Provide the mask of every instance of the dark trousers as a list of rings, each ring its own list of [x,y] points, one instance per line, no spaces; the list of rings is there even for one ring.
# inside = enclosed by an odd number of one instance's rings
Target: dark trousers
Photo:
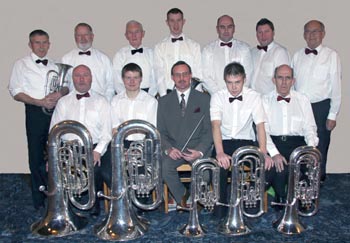
[[[232,156],[233,153],[239,148],[245,146],[251,145],[255,146],[256,144],[254,141],[250,140],[223,140],[223,148],[226,155]],[[220,202],[227,204],[228,202],[228,184],[227,182],[229,169],[220,168]],[[219,218],[226,216],[227,212],[227,207],[221,206],[215,206],[214,213],[215,216]],[[212,155],[213,158],[216,158],[216,151],[214,148]]]
[[[266,171],[265,176],[265,180],[268,186],[272,186],[276,194],[276,197],[286,198],[286,186],[288,183],[288,165],[284,165],[284,170],[281,172],[277,172],[274,166],[270,171]],[[281,155],[289,162],[290,156],[294,149],[298,148],[297,147],[306,145],[305,140],[303,136],[271,136],[274,143]]]
[[[94,168],[95,185],[96,193],[99,191],[103,191],[103,183],[105,182],[110,189],[111,187],[111,177],[112,179],[111,170],[112,172],[111,165],[111,148],[110,144],[109,144],[106,151],[102,157],[101,158],[101,165],[99,166],[96,165]],[[96,146],[95,144],[94,147]]]
[[[25,120],[28,150],[29,166],[31,174],[32,198],[34,207],[37,208],[44,206],[44,201],[45,197],[44,193],[39,191],[39,187],[42,185],[47,186],[46,158],[45,157],[51,116],[47,115],[42,112],[42,108],[37,106],[26,104],[25,109],[26,120]]]
[[[328,152],[330,141],[331,131],[330,131],[326,128],[326,124],[327,118],[330,108],[330,99],[327,99],[320,102],[314,103],[312,103],[312,107],[317,127],[317,134],[319,139],[319,143],[317,147],[321,153],[322,156],[321,161],[321,180],[324,180],[326,175],[326,167]]]

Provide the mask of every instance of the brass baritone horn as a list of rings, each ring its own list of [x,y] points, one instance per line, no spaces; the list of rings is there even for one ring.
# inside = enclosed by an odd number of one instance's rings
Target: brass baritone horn
[[[263,154],[256,146],[245,146],[237,149],[232,155],[231,174],[231,189],[229,205],[221,203],[216,204],[229,207],[229,212],[227,217],[219,224],[218,231],[223,234],[228,235],[243,235],[251,232],[250,227],[245,224],[243,215],[250,217],[260,217],[264,212],[264,203],[265,179],[265,159]],[[253,213],[246,212],[244,208],[257,208],[257,212],[253,214]]]
[[[93,145],[91,136],[87,129],[79,122],[67,120],[59,123],[54,126],[49,134],[48,143],[49,148],[48,175],[48,191],[43,192],[47,195],[48,201],[47,211],[45,217],[31,226],[32,233],[47,236],[65,236],[83,228],[87,223],[87,219],[74,213],[69,203],[70,202],[79,209],[84,210],[90,209],[94,205],[95,201],[94,174],[93,151]],[[82,141],[83,148],[78,140],[63,142],[61,140],[62,136],[69,133],[77,135]],[[84,191],[88,191],[88,200],[84,205],[76,200]],[[44,191],[45,187],[41,185],[40,190]]]
[[[148,229],[149,222],[137,216],[132,207],[132,202],[138,207],[145,210],[152,210],[159,206],[162,200],[163,187],[161,173],[161,165],[160,161],[161,153],[160,135],[157,129],[151,123],[141,120],[131,120],[123,123],[118,128],[112,139],[111,145],[112,153],[112,172],[111,195],[107,196],[99,192],[98,196],[107,198],[111,200],[109,207],[108,217],[99,225],[95,226],[95,234],[100,238],[105,240],[124,241],[135,239],[143,235]],[[138,143],[131,146],[129,152],[125,153],[123,143],[125,138],[132,133],[142,133],[147,135],[142,144]],[[156,198],[152,204],[144,204],[137,199],[137,195],[144,195],[149,194],[153,189],[156,194]],[[143,174],[139,174],[140,165],[144,170]]]
[[[299,234],[307,228],[299,221],[299,215],[304,216],[312,216],[316,214],[318,210],[320,181],[320,168],[321,154],[317,148],[310,146],[302,146],[295,149],[290,156],[289,168],[288,187],[287,200],[286,204],[272,203],[275,205],[281,205],[285,206],[284,212],[278,220],[273,223],[273,227],[277,229],[278,232],[289,235],[294,234]],[[305,212],[299,211],[299,206],[306,209],[312,209]]]
[[[216,160],[211,158],[205,158],[201,159],[197,159],[192,165],[191,178],[191,208],[183,208],[179,206],[176,208],[183,210],[188,210],[190,214],[188,222],[178,231],[183,235],[190,237],[199,237],[204,236],[206,231],[203,225],[199,225],[197,206],[197,202],[201,204],[208,210],[212,210],[217,202],[219,201],[219,180],[220,168],[218,165]],[[211,183],[208,182],[211,180]]]
[[[58,68],[58,71],[54,70],[50,70],[47,72],[46,79],[45,92],[45,96],[52,93],[60,91],[64,85],[65,81],[65,77],[68,71],[72,66],[67,64],[59,63],[55,63]],[[48,109],[44,107],[42,107],[43,112],[47,115],[52,115],[54,109]]]

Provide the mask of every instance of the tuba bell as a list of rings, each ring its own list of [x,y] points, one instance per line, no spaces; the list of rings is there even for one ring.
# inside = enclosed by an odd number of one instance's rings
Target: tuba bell
[[[260,217],[264,212],[264,203],[265,179],[265,167],[264,169],[265,159],[263,154],[256,146],[245,146],[237,149],[232,155],[231,174],[231,189],[229,205],[221,203],[216,204],[229,207],[229,212],[227,217],[219,224],[218,231],[223,234],[228,235],[242,235],[252,232],[249,226],[245,224],[243,216],[244,215],[248,217]],[[246,211],[245,208],[256,209],[257,212],[253,213]]]
[[[60,63],[56,63],[54,64],[58,67],[58,71],[54,70],[50,70],[47,72],[46,79],[45,92],[45,96],[52,93],[60,91],[64,85],[65,81],[65,77],[68,71],[73,66],[66,64]],[[54,109],[48,109],[44,107],[42,107],[43,112],[47,115],[52,115]]]
[[[32,233],[47,236],[65,236],[83,228],[87,223],[87,219],[74,213],[69,202],[79,209],[84,210],[90,209],[94,205],[95,201],[94,174],[93,151],[93,145],[91,136],[87,129],[79,122],[67,120],[59,123],[54,126],[49,134],[48,143],[49,148],[48,152],[49,156],[48,167],[48,191],[45,191],[45,187],[41,185],[40,190],[46,194],[48,199],[48,204],[46,213],[43,219],[35,223],[31,227]],[[82,141],[83,148],[79,140],[63,142],[61,140],[62,136],[69,133],[77,135]],[[84,205],[79,201],[82,193],[88,191],[88,200]]]
[[[288,186],[287,200],[286,204],[272,203],[275,205],[281,205],[285,206],[284,212],[278,220],[273,223],[273,227],[277,229],[278,232],[289,235],[294,234],[299,234],[307,228],[299,221],[299,215],[304,216],[312,216],[316,214],[318,210],[320,181],[320,168],[321,154],[317,148],[310,146],[302,146],[295,149],[292,153],[290,157],[289,169]],[[306,213],[299,209],[299,207],[306,209]]]
[[[179,231],[181,234],[190,237],[199,237],[204,236],[206,231],[203,225],[199,225],[197,206],[197,202],[201,204],[208,210],[213,210],[214,206],[219,200],[219,177],[220,169],[218,165],[216,160],[211,158],[205,158],[201,159],[197,159],[192,165],[191,178],[191,208],[184,208],[177,206],[178,209],[184,210],[188,210],[190,213],[188,223],[181,227]],[[211,180],[211,183],[208,182]]]
[[[100,238],[105,240],[124,241],[135,239],[142,236],[148,229],[149,223],[144,219],[136,215],[132,207],[132,203],[144,210],[152,210],[159,206],[162,201],[162,188],[161,165],[160,161],[161,153],[160,135],[157,129],[151,123],[141,120],[130,120],[121,124],[118,128],[112,139],[111,145],[112,155],[112,173],[113,177],[111,185],[111,196],[104,195],[100,191],[97,196],[106,198],[110,200],[108,215],[100,225],[95,226],[95,234]],[[132,133],[142,133],[147,135],[142,143],[138,142],[131,144],[129,150],[125,154],[123,142],[125,138]],[[147,195],[154,189],[156,196],[152,204],[144,204],[138,200],[138,196]],[[140,167],[143,167],[143,172],[139,175]]]

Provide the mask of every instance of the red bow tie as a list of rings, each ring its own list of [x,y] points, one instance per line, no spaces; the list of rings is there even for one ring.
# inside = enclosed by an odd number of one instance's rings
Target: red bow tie
[[[227,46],[231,48],[232,46],[232,42],[228,42],[226,43],[222,42],[221,41],[220,46]]]
[[[79,100],[84,97],[90,97],[90,96],[89,92],[87,92],[83,94],[76,94],[76,98]]]
[[[242,95],[235,97],[229,97],[229,102],[231,103],[235,100],[237,100],[242,101],[243,99]]]
[[[282,101],[283,100],[288,103],[290,102],[290,98],[286,98],[279,95],[278,94],[277,101]]]
[[[258,50],[265,50],[263,51],[267,52],[268,46],[258,46],[260,45],[257,46]]]
[[[177,41],[183,41],[183,37],[182,36],[178,38],[171,38],[171,40],[173,43]]]
[[[91,55],[91,51],[87,51],[85,52],[81,51],[80,50],[79,55],[86,55],[90,56]]]
[[[42,64],[46,66],[48,64],[48,60],[46,59],[40,60],[42,59],[37,59],[35,62],[38,64],[42,63]]]
[[[315,50],[313,50],[306,48],[305,49],[305,54],[307,55],[311,53],[315,55],[319,54],[318,53],[318,51],[314,49]]]

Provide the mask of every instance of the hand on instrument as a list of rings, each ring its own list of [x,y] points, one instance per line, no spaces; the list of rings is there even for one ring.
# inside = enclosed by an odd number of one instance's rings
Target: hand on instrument
[[[40,100],[40,106],[44,107],[48,109],[53,109],[56,105],[57,101],[55,99],[51,98],[48,96],[44,97],[44,98]]]
[[[186,152],[182,152],[182,158],[187,161],[190,162],[192,162],[197,159],[201,157],[203,155],[200,152],[200,151],[192,149],[187,149]]]
[[[218,162],[218,164],[219,166],[225,168],[223,169],[228,169],[230,167],[232,158],[228,155],[223,152],[219,153],[217,153],[216,158]]]
[[[182,155],[181,151],[176,148],[172,147],[171,149],[170,147],[167,151],[169,152],[167,152],[169,157],[174,160],[182,159]]]

